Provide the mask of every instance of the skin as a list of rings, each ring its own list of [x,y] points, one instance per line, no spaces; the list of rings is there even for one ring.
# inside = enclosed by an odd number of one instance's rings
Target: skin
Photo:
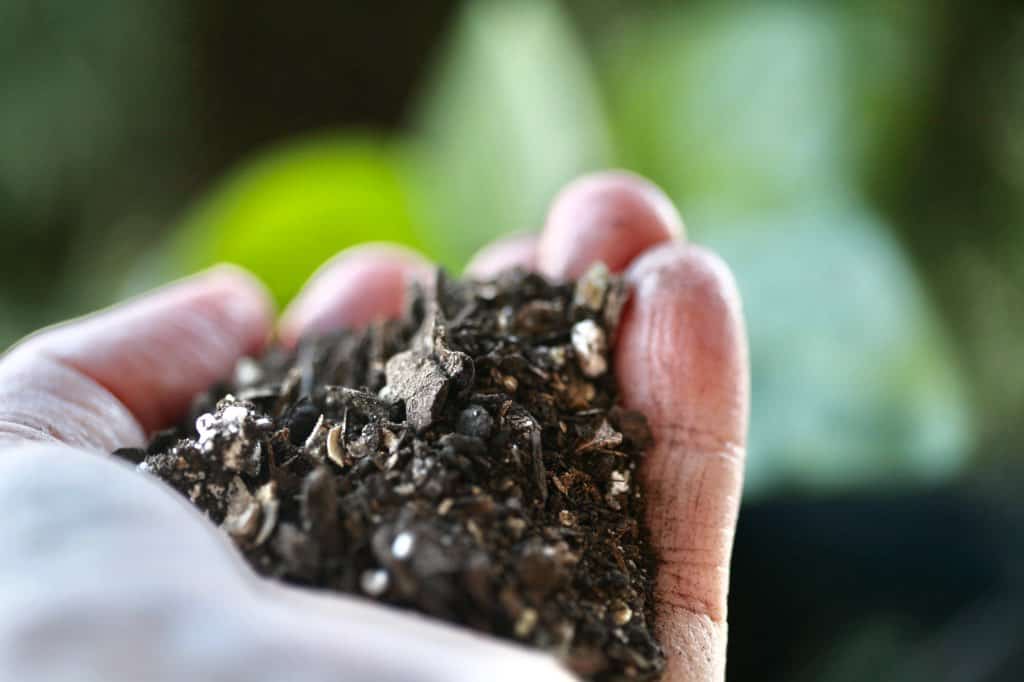
[[[240,355],[259,353],[271,337],[275,322],[266,292],[253,277],[236,268],[220,267],[94,315],[38,332],[0,358],[0,500],[4,500],[0,542],[0,678],[26,680],[202,679],[213,680],[571,680],[551,659],[520,647],[353,598],[305,591],[261,580],[245,566],[226,540],[177,494],[104,454],[115,447],[144,444],[146,434],[182,415],[191,396],[229,372]],[[617,340],[615,363],[627,405],[646,412],[657,442],[644,463],[652,540],[661,559],[657,588],[659,635],[668,655],[667,682],[724,680],[729,560],[741,488],[748,409],[748,363],[739,298],[728,268],[712,253],[684,242],[681,219],[662,192],[646,181],[626,173],[599,173],[573,182],[556,198],[541,234],[513,236],[484,248],[467,268],[470,274],[482,277],[516,264],[555,278],[574,278],[596,259],[625,274],[633,290]],[[320,269],[276,324],[279,339],[290,344],[305,333],[399,314],[406,283],[430,271],[420,256],[395,247],[372,245],[344,251]]]

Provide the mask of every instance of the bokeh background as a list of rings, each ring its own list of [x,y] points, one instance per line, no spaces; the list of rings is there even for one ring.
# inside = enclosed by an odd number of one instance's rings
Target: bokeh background
[[[716,247],[735,269],[745,301],[752,350],[753,402],[748,482],[734,559],[729,680],[881,680],[973,682],[1020,679],[1024,666],[1024,506],[1024,99],[1024,9],[1017,2],[675,2],[611,0],[370,3],[253,3],[0,0],[0,349],[29,332],[224,259],[257,271],[284,304],[319,263],[339,249],[367,240],[402,241],[457,271],[474,249],[501,233],[540,227],[547,203],[562,184],[586,170],[620,166],[650,176],[680,205],[692,239]]]

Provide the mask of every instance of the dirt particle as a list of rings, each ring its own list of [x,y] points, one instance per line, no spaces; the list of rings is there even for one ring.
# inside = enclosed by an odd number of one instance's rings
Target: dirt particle
[[[586,319],[575,324],[572,329],[571,340],[580,368],[585,376],[592,378],[601,377],[608,369],[607,349],[607,342],[604,330],[592,319]]]
[[[350,592],[549,650],[579,675],[599,681],[657,679],[665,662],[653,635],[656,562],[647,543],[643,495],[633,475],[652,439],[644,416],[620,407],[609,347],[628,293],[621,279],[598,265],[576,283],[555,284],[529,272],[509,271],[488,282],[456,282],[439,275],[429,287],[416,287],[404,318],[302,340],[296,349],[273,348],[262,358],[243,358],[226,384],[196,398],[193,423],[156,435],[146,450],[124,449],[117,453],[170,484],[223,529],[258,573],[295,584]]]

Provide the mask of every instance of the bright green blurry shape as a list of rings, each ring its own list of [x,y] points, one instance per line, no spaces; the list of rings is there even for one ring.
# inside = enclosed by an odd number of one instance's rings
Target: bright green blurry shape
[[[674,7],[638,20],[605,44],[603,59],[614,131],[625,164],[658,179],[670,194],[687,206],[690,219],[708,210],[735,214],[804,204],[808,198],[852,191],[869,175],[878,183],[900,155],[915,111],[927,86],[922,63],[924,23],[909,7],[879,8],[867,3],[854,8],[810,3],[773,3]]]
[[[840,122],[841,87],[838,30],[819,11],[800,4],[732,6],[705,6],[697,10],[665,12],[634,27],[609,49],[608,72],[615,131],[627,164],[653,176],[694,215],[695,206],[711,205],[739,212],[772,208],[792,203],[812,191],[826,191],[843,183],[841,157],[845,152]]]
[[[499,234],[515,230],[536,230],[541,226],[547,204],[560,186],[580,173],[609,163],[609,145],[599,100],[576,34],[556,3],[533,0],[518,2],[479,1],[466,3],[444,59],[417,118],[417,202],[428,225],[423,239],[440,253],[443,263],[457,270],[477,248]]]
[[[391,241],[415,247],[420,243],[412,224],[401,156],[391,144],[377,140],[334,136],[305,140],[266,153],[228,177],[194,208],[186,219],[175,251],[188,271],[219,262],[234,262],[251,270],[266,283],[280,304],[290,299],[318,266],[341,249],[366,241]]]
[[[865,5],[856,10],[817,3],[726,4],[678,6],[644,17],[605,47],[606,73],[617,143],[627,165],[658,181],[680,205],[693,238],[717,248],[734,269],[744,298],[751,347],[752,395],[748,489],[756,493],[793,487],[814,490],[942,478],[958,471],[972,443],[971,417],[959,366],[906,259],[884,224],[866,208],[865,179],[885,177],[881,170],[897,156],[917,94],[921,92],[915,48],[898,39],[921,29],[911,12]]]
[[[718,250],[735,270],[743,298],[751,345],[752,401],[747,489],[754,493],[791,486],[814,490],[941,479],[957,472],[965,461],[971,439],[971,420],[963,381],[948,343],[900,249],[877,218],[855,205],[834,204],[792,212],[763,214],[733,223],[722,222],[703,240]]]

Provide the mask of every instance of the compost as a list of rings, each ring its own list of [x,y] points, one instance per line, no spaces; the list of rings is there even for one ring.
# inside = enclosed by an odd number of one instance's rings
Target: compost
[[[656,680],[665,661],[653,634],[655,561],[649,547],[637,470],[652,440],[643,415],[620,407],[610,351],[627,296],[623,281],[599,264],[574,283],[552,283],[537,275],[513,269],[490,281],[454,281],[439,271],[430,286],[414,287],[402,318],[302,340],[295,349],[274,348],[260,359],[243,358],[231,378],[197,398],[183,425],[157,434],[146,449],[123,449],[116,452],[174,487],[223,529],[258,573],[295,584],[359,595],[550,651],[578,674],[589,680]]]

